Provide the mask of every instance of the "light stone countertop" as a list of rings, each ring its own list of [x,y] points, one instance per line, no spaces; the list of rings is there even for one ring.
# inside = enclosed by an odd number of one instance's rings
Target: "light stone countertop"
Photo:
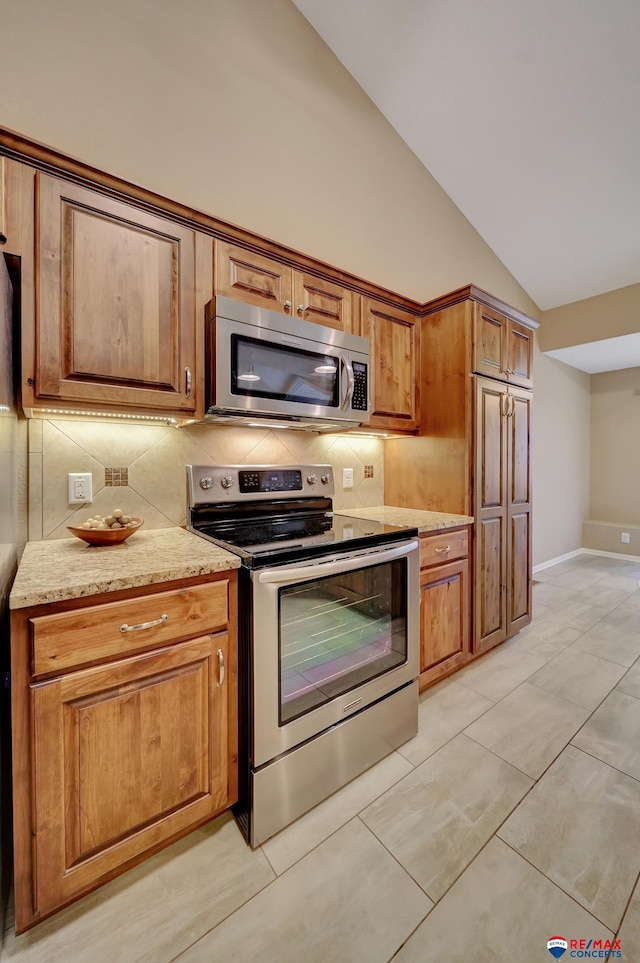
[[[344,514],[379,522],[385,524],[412,527],[417,527],[420,534],[459,527],[466,525],[473,524],[474,520],[471,516],[411,509],[383,505],[369,508],[353,509],[346,510],[336,514]]]
[[[90,546],[78,538],[56,539],[30,542],[26,545],[10,595],[10,608],[14,609],[92,595],[239,568],[240,558],[196,535],[177,527],[167,529],[139,531],[121,544],[104,547]]]

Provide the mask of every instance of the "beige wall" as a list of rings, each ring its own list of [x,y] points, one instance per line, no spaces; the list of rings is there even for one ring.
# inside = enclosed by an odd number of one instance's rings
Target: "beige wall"
[[[640,283],[639,283],[543,312],[541,316],[540,343],[543,351],[547,351],[634,333],[640,331]]]
[[[592,445],[591,470],[591,492],[589,518],[590,525],[585,527],[585,546],[624,553],[640,554],[640,459],[640,367],[592,375],[592,412],[591,423]],[[631,534],[630,545],[621,543],[620,534],[623,530]]]
[[[0,117],[7,126],[108,171],[274,239],[421,301],[472,281],[535,317],[538,309],[289,0],[135,0],[111,0],[107,7],[75,0],[26,0],[3,5],[0,42],[3,82],[0,86]],[[553,397],[581,398],[580,376],[555,362],[537,360],[536,393],[537,454],[547,469],[536,469],[536,558],[545,559],[574,547],[578,506],[571,471],[566,480],[547,451],[566,457],[561,439],[563,418],[580,466],[583,461],[583,405],[553,410]],[[32,449],[32,537],[63,533],[68,514],[62,480],[73,457],[48,471],[45,452]],[[45,494],[55,506],[50,516],[36,491],[52,483],[59,494]],[[152,505],[165,518],[174,519],[175,509]],[[172,507],[177,504],[177,485],[173,481]],[[127,463],[127,447],[117,461]]]
[[[383,443],[380,439],[337,435],[320,435],[302,431],[194,426],[187,429],[168,428],[164,426],[64,420],[52,421],[31,420],[29,424],[30,475],[29,512],[29,538],[34,539],[68,537],[67,524],[76,524],[97,513],[105,515],[119,506],[127,513],[145,518],[145,528],[163,528],[185,523],[185,464],[330,464],[334,468],[336,488],[334,507],[338,510],[383,504]],[[67,472],[91,472],[94,495],[92,504],[78,507],[67,503]],[[105,468],[128,468],[128,486],[105,487]],[[354,488],[342,490],[342,468],[354,468]],[[364,465],[373,466],[373,478],[364,478]]]
[[[534,472],[534,518],[533,541],[534,566],[582,547],[582,525],[588,511],[590,459],[590,376],[542,354],[536,342],[534,360],[534,421],[533,432]]]
[[[411,297],[424,301],[472,281],[526,311],[536,312],[535,305],[289,0],[111,0],[107,5],[73,0],[23,0],[2,5],[0,115],[3,124],[106,170],[286,244]]]

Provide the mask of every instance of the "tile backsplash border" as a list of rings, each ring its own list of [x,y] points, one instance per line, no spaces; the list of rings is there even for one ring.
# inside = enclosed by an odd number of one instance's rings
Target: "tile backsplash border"
[[[98,513],[105,514],[118,507],[131,514],[143,517],[148,530],[185,524],[186,503],[184,465],[189,464],[330,464],[333,468],[336,487],[334,508],[341,511],[384,504],[384,472],[383,441],[377,438],[353,435],[324,435],[304,431],[195,425],[185,428],[104,421],[43,420],[31,419],[28,428],[28,519],[30,540],[69,537],[67,526]],[[93,503],[74,507],[68,503],[67,478],[68,472],[91,472],[93,479]],[[128,470],[128,485],[105,487],[105,470],[115,465]],[[354,488],[347,490],[342,489],[342,468],[354,469]],[[373,477],[365,477],[365,466],[373,466]]]

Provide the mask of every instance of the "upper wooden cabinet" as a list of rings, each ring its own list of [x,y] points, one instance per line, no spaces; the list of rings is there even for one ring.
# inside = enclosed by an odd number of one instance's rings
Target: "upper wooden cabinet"
[[[266,307],[292,314],[293,281],[293,273],[291,268],[267,257],[221,241],[215,241],[215,292],[220,295],[233,298],[262,307]]]
[[[294,304],[296,317],[348,332],[354,332],[357,328],[356,313],[361,299],[358,295],[338,284],[321,279],[302,271],[293,271],[294,289]]]
[[[473,370],[477,373],[523,387],[532,387],[533,332],[530,328],[499,311],[480,302],[473,302]]]
[[[21,210],[22,188],[22,178],[33,178],[33,173],[16,162],[0,156],[0,253],[20,255],[22,246],[22,223]]]
[[[202,408],[200,367],[204,304],[211,291],[211,239],[183,226],[95,192],[39,173],[36,178],[35,255],[35,338],[25,333],[24,407],[46,403],[59,408],[83,405],[143,408],[192,415]]]
[[[296,270],[273,259],[221,241],[216,241],[215,249],[216,267],[216,293],[252,304],[283,312],[291,316],[350,332],[357,329],[357,313],[360,297],[349,289],[337,283],[325,280],[303,271]]]
[[[370,340],[371,374],[371,417],[366,427],[405,431],[415,431],[419,424],[420,329],[419,320],[415,315],[368,298],[363,298],[361,333]]]

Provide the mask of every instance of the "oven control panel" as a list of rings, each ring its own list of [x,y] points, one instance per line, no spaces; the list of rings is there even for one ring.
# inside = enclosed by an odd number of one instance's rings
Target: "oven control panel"
[[[275,495],[295,497],[331,497],[334,493],[333,468],[329,465],[256,466],[187,465],[187,499],[189,507],[232,501],[267,500]]]
[[[303,491],[302,471],[298,469],[274,469],[265,470],[259,469],[248,469],[239,471],[239,492],[244,493],[289,492]]]

